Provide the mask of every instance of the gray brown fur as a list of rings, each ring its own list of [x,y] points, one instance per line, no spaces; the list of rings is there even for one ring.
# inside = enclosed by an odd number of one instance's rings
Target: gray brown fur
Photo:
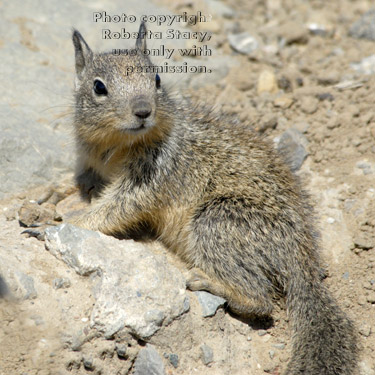
[[[247,126],[224,114],[220,114],[202,106],[192,106],[188,101],[172,98],[163,87],[156,88],[155,73],[126,74],[126,66],[151,66],[151,62],[140,53],[146,46],[144,39],[137,39],[138,55],[131,57],[92,52],[76,30],[73,35],[76,57],[76,105],[75,126],[78,149],[79,169],[76,177],[84,193],[92,186],[100,187],[99,197],[92,202],[90,210],[75,221],[78,225],[112,235],[129,234],[144,227],[150,228],[169,249],[180,256],[191,270],[191,277],[187,285],[193,290],[204,289],[227,299],[229,306],[234,312],[245,316],[268,315],[272,312],[274,296],[285,295],[293,332],[293,348],[286,374],[332,375],[336,374],[349,375],[355,373],[357,357],[356,335],[351,321],[345,316],[321,281],[317,239],[312,223],[311,206],[297,179],[268,143],[260,138]],[[93,81],[98,78],[105,83],[109,94],[99,96],[93,92]],[[150,114],[139,117],[134,113],[145,107]]]

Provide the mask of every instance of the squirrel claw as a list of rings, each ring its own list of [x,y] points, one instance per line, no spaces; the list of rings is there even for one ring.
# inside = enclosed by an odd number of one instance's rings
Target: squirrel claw
[[[45,232],[38,229],[28,229],[23,231],[22,230],[21,234],[25,234],[29,236],[27,237],[34,237],[41,241],[44,241]]]
[[[27,229],[21,232],[21,234],[25,234],[29,237],[34,237],[38,239],[40,241],[44,241],[45,239],[45,232],[48,227],[54,226],[56,225],[50,224],[44,224],[44,225]]]

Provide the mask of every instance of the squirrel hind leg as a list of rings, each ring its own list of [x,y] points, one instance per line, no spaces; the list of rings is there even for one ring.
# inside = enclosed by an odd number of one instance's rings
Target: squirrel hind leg
[[[229,308],[234,314],[249,318],[265,316],[269,316],[273,309],[272,300],[267,296],[254,295],[252,296],[245,296],[232,289],[214,278],[209,276],[205,272],[198,268],[194,268],[189,271],[189,276],[187,280],[187,288],[193,291],[203,290],[224,298],[227,300]]]
[[[269,315],[273,308],[273,300],[277,293],[277,288],[269,276],[273,268],[269,265],[268,258],[264,256],[263,244],[251,237],[249,233],[257,229],[247,220],[248,210],[244,202],[230,198],[226,199],[222,198],[209,201],[200,207],[192,218],[186,243],[186,247],[181,251],[192,267],[197,267],[200,271],[193,272],[188,284],[189,288],[196,290],[203,289],[226,299],[231,310],[238,315],[249,317]]]

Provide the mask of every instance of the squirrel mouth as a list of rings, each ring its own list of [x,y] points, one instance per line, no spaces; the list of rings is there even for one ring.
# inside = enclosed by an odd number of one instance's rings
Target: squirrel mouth
[[[146,125],[144,124],[146,123],[143,123],[139,125],[138,126],[129,128],[130,127],[124,128],[125,133],[126,132],[135,133],[143,131],[147,129]]]
[[[140,126],[133,128],[129,128],[126,130],[133,131],[137,131],[145,129],[145,124],[141,124]]]
[[[126,133],[134,134],[143,133],[147,132],[147,131],[155,125],[154,121],[141,121],[137,123],[128,124],[127,126],[123,126],[121,130]]]

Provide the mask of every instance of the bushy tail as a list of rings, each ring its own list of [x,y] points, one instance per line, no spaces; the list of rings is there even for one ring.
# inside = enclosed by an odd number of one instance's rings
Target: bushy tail
[[[285,375],[352,375],[355,371],[358,359],[357,336],[352,323],[331,297],[327,289],[321,283],[307,281],[303,278],[295,277],[289,286],[287,297],[287,305],[293,329],[292,356],[287,368]]]

